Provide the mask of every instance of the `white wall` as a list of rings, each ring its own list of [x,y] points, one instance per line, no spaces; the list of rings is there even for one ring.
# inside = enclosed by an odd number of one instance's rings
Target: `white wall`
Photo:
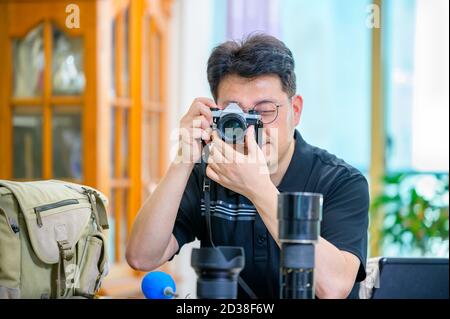
[[[176,147],[176,136],[173,132],[177,128],[180,119],[190,106],[194,98],[201,96],[209,97],[210,93],[206,75],[206,67],[211,48],[212,34],[213,2],[209,0],[174,0],[173,14],[171,22],[169,73],[169,85],[168,135],[172,136],[169,147],[169,152]],[[199,242],[197,241],[183,247],[180,253],[170,264],[171,269],[177,276],[177,291],[181,299],[190,294],[190,298],[195,298],[196,275],[190,264],[190,258],[192,247],[199,247]]]

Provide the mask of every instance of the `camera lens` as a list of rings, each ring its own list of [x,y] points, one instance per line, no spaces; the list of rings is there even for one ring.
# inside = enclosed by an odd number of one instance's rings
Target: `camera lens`
[[[228,143],[241,143],[244,141],[245,133],[247,127],[245,119],[241,115],[237,114],[227,114],[221,118],[218,125],[218,129],[221,136],[224,141]]]
[[[313,299],[315,296],[314,279],[315,251],[314,245],[318,241],[320,233],[320,223],[322,216],[322,212],[323,198],[322,194],[312,193],[282,193],[278,195],[279,239],[281,243],[280,264],[281,269],[280,293],[280,297],[284,299]]]
[[[320,234],[320,223],[322,216],[322,207],[323,199],[322,194],[308,193],[281,193],[278,197],[279,238],[281,242],[299,243],[312,242],[317,241]]]
[[[242,247],[206,247],[198,249],[193,249],[191,256],[191,265],[198,275],[197,284],[197,297],[200,299],[235,299],[237,296],[237,279],[240,272],[244,267],[245,263],[244,251]]]

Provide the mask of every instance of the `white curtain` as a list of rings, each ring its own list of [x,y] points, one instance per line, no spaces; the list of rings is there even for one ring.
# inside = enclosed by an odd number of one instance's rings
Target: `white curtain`
[[[449,165],[449,0],[416,0],[416,26],[415,34],[413,96],[412,163],[413,168],[424,171],[448,171]]]

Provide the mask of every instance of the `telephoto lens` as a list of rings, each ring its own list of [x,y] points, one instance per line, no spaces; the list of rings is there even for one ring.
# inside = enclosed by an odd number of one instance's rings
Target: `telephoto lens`
[[[239,274],[245,265],[245,257],[243,247],[231,247],[219,246],[214,248],[212,247],[196,248],[192,250],[191,259],[191,265],[197,273],[197,298],[202,299],[237,299],[237,284]]]
[[[285,299],[315,299],[314,276],[314,272],[315,244],[318,240],[320,233],[320,223],[322,216],[323,199],[322,194],[312,193],[279,193],[278,201],[279,239],[281,243],[280,278],[280,298]]]

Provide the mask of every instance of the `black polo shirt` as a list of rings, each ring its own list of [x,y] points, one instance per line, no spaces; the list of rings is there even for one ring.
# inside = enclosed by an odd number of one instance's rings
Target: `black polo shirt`
[[[350,252],[358,257],[361,263],[353,290],[349,297],[357,297],[358,282],[365,278],[365,267],[367,252],[367,237],[369,198],[367,181],[360,172],[340,159],[324,150],[310,145],[304,141],[299,132],[295,130],[295,150],[287,171],[277,189],[281,192],[311,192],[323,194],[324,199],[323,214],[321,225],[321,236],[341,250]],[[242,246],[245,251],[245,269],[240,273],[242,277],[259,298],[279,298],[279,271],[280,249],[268,231],[254,206],[247,198],[217,185],[211,189],[211,218],[213,241],[216,246]],[[206,226],[202,187],[203,177],[201,166],[196,164],[189,179],[180,205],[173,232],[180,247],[196,238],[200,240],[202,246],[209,246],[209,239]],[[245,293],[239,286],[239,298],[249,298]]]

